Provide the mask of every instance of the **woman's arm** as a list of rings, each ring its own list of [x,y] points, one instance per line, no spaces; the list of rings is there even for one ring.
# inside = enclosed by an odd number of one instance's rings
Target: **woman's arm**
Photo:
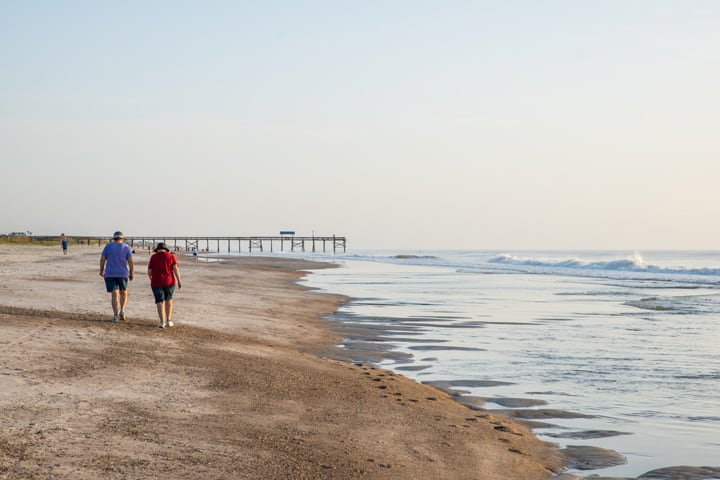
[[[178,289],[182,288],[182,284],[180,275],[179,270],[179,266],[176,264],[174,264],[173,267],[173,271],[175,276],[177,280]]]

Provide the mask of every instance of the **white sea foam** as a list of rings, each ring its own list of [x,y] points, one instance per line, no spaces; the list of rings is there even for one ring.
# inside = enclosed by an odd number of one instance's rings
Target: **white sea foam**
[[[720,269],[716,268],[679,266],[675,267],[670,267],[648,264],[639,253],[634,253],[628,258],[599,261],[590,261],[579,258],[556,259],[552,258],[538,258],[526,257],[508,254],[500,254],[488,259],[489,264],[502,264],[514,267],[536,267],[532,271],[540,273],[566,273],[561,270],[572,270],[576,273],[596,276],[597,271],[614,272],[632,272],[646,274],[641,278],[653,278],[649,275],[656,274],[659,280],[668,279],[667,275],[672,275],[677,279],[684,275],[691,276],[720,277]]]

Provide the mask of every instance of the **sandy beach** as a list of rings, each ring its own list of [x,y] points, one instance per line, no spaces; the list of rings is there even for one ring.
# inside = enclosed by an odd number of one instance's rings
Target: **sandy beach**
[[[98,478],[153,479],[205,478],[222,479],[543,479],[562,469],[560,454],[517,423],[460,405],[444,392],[372,366],[328,359],[338,336],[321,317],[332,312],[343,298],[309,291],[293,283],[307,270],[326,266],[290,259],[242,257],[228,263],[193,263],[180,254],[184,287],[176,296],[175,328],[156,329],[156,314],[145,269],[148,257],[144,252],[135,256],[136,276],[131,283],[127,322],[112,324],[109,297],[98,274],[99,246],[72,246],[67,257],[56,247],[0,246],[0,479]]]

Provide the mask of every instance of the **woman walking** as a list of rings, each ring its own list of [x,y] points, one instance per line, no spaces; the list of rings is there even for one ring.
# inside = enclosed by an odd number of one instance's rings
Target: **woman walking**
[[[160,319],[159,328],[172,327],[173,299],[173,295],[176,285],[178,289],[182,288],[181,279],[178,264],[175,257],[164,242],[160,242],[154,250],[155,253],[150,257],[147,270],[158,313]]]

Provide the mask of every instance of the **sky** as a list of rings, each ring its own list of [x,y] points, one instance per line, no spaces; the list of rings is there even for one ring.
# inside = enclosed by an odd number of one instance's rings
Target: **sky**
[[[346,235],[349,249],[646,249],[715,249],[720,239],[720,86],[720,2],[713,0],[660,0],[356,1],[0,0],[0,232],[31,231],[35,234],[111,235],[116,229],[131,235],[276,235],[283,229],[302,235]]]

